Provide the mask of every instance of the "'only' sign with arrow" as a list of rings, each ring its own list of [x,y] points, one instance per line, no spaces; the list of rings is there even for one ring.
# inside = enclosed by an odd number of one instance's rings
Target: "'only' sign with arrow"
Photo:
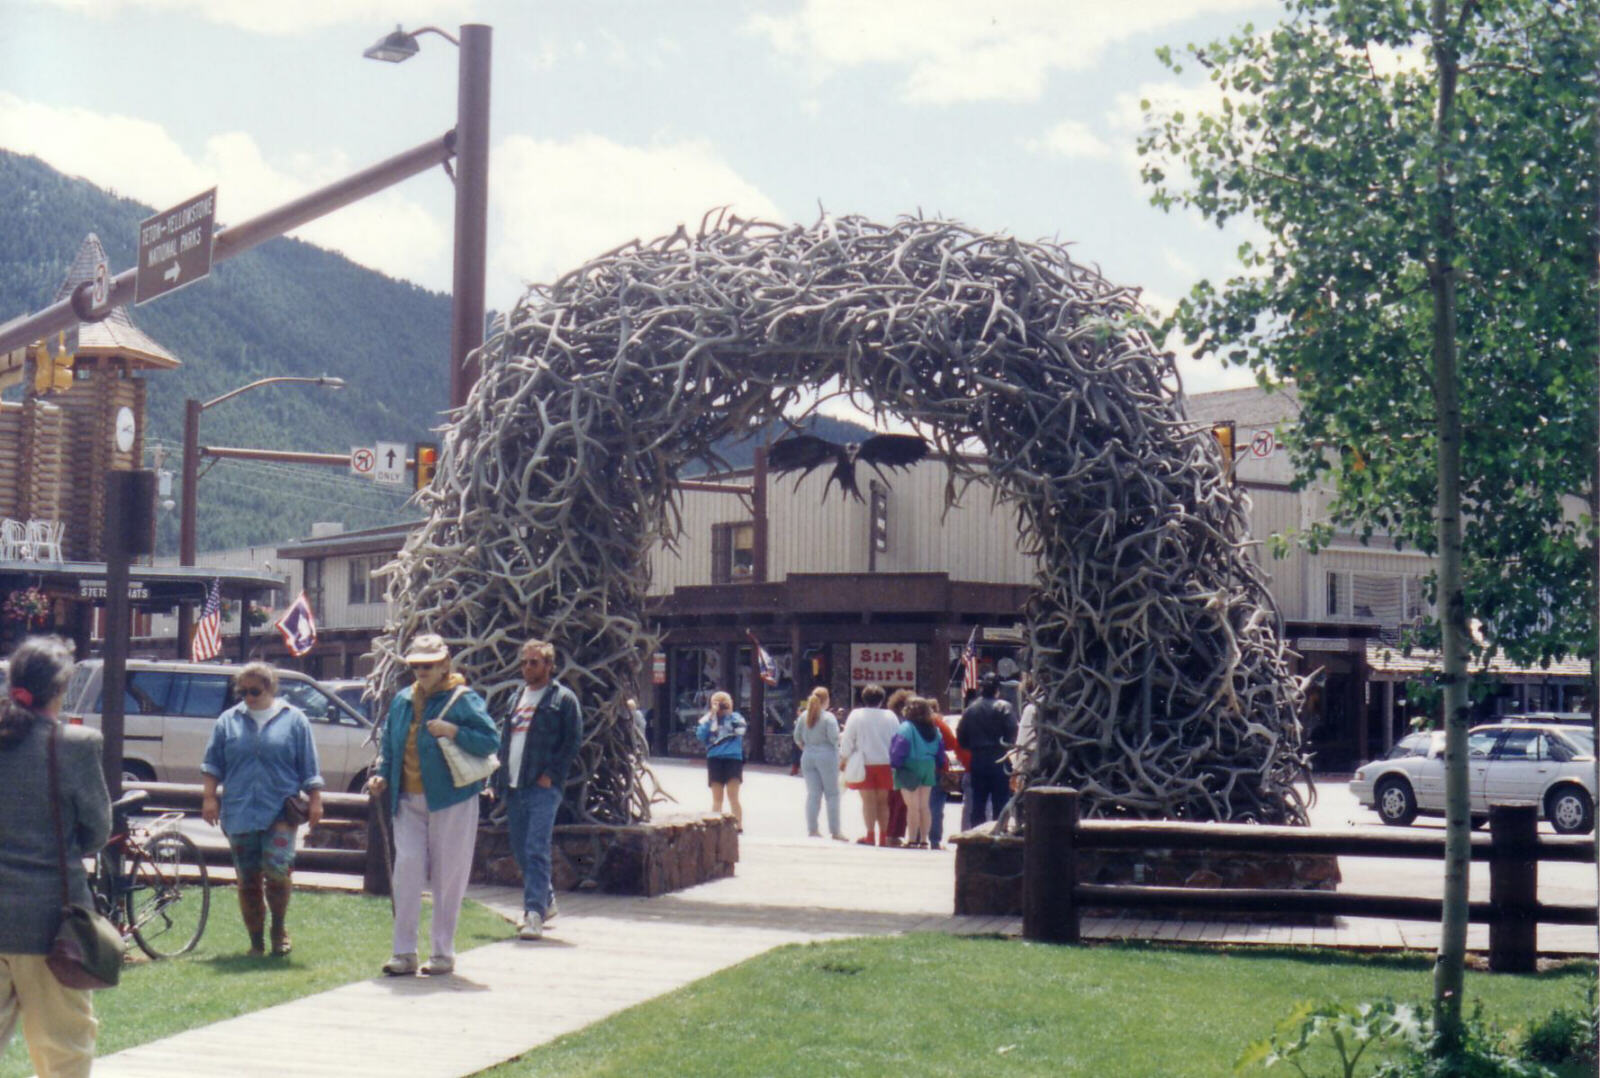
[[[396,485],[404,485],[407,462],[405,445],[400,443],[377,442],[374,448],[376,459],[371,475],[374,480],[381,483]]]

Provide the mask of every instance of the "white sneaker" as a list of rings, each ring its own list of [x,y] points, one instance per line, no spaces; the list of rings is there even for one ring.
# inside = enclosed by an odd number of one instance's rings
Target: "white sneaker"
[[[418,966],[417,956],[414,952],[405,954],[395,954],[382,967],[382,972],[387,975],[394,976],[405,976],[417,974]]]
[[[556,899],[554,894],[552,893],[549,898],[547,909],[543,917],[543,922],[547,924],[558,916],[558,908]]]
[[[526,911],[518,930],[518,938],[522,940],[538,940],[542,938],[543,932],[543,919],[538,913],[531,911]]]

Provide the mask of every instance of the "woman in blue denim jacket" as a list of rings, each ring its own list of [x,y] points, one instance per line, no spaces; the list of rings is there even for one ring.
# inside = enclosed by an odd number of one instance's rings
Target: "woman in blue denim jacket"
[[[221,714],[214,724],[202,764],[203,780],[202,818],[214,826],[220,824],[228,839],[237,878],[238,902],[253,956],[265,953],[265,913],[271,912],[271,950],[274,955],[287,955],[292,947],[286,929],[286,913],[292,891],[292,870],[298,821],[285,816],[286,799],[307,793],[309,827],[321,821],[323,781],[308,719],[298,707],[276,700],[277,671],[267,663],[253,662],[241,668],[234,681],[241,702]]]

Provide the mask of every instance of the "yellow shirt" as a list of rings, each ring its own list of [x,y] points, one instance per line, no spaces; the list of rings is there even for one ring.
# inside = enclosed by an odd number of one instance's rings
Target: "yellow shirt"
[[[425,693],[420,686],[414,686],[412,700],[412,720],[409,728],[401,770],[401,791],[407,794],[425,794],[421,770],[417,742],[418,733],[422,726],[422,718],[429,694]],[[445,681],[444,690],[451,690],[466,683],[464,677],[458,673],[452,672]]]

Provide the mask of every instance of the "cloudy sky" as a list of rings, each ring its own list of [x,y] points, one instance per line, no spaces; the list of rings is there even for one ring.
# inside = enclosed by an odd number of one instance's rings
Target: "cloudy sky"
[[[162,210],[215,184],[220,222],[243,219],[443,133],[454,125],[457,52],[444,38],[424,34],[421,54],[398,66],[362,59],[361,51],[395,26],[493,26],[489,306],[509,308],[529,281],[546,281],[625,240],[661,236],[723,204],[744,215],[811,224],[821,211],[889,219],[906,212],[953,217],[982,230],[1074,242],[1076,255],[1165,309],[1198,279],[1228,275],[1240,234],[1149,206],[1135,151],[1143,98],[1179,103],[1205,99],[1204,83],[1190,71],[1176,79],[1153,58],[1156,47],[1208,40],[1276,18],[1277,5],[1250,0],[641,0],[0,0],[0,144]],[[441,292],[449,290],[452,189],[437,169],[305,227],[294,235]],[[1247,375],[1189,361],[1181,369],[1189,392],[1249,383]]]

